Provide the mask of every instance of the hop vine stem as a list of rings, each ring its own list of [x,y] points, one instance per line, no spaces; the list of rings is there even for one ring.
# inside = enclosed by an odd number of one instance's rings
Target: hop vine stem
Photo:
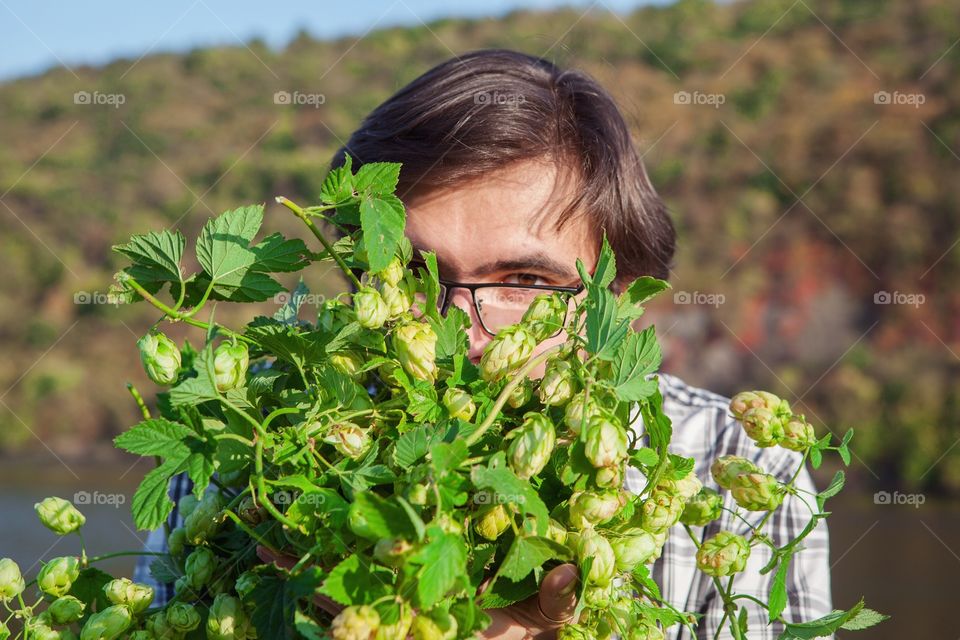
[[[359,291],[362,286],[359,280],[353,272],[346,264],[340,256],[334,251],[332,246],[323,234],[310,218],[308,214],[300,206],[283,196],[277,196],[276,201],[285,206],[301,219],[323,246],[326,251],[330,256],[338,265],[345,275]]]
[[[518,370],[516,374],[503,389],[490,411],[477,429],[467,437],[465,441],[468,447],[476,443],[491,426],[514,389],[525,380],[527,375],[532,369],[555,353],[559,352],[564,347],[563,343],[549,348],[527,361],[525,365]]]
[[[170,307],[145,290],[132,276],[126,275],[124,282],[155,307],[161,311],[174,322],[180,321],[209,331],[212,326],[224,334],[251,344],[255,342],[246,336],[237,333],[221,325],[213,324],[194,319],[192,315],[200,309],[198,305],[189,311],[183,312]]]

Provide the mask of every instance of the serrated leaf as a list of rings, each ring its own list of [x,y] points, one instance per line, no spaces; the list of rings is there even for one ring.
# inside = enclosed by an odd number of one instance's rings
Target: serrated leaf
[[[663,280],[650,276],[642,276],[629,285],[625,291],[620,296],[620,301],[621,305],[625,304],[634,305],[641,305],[654,297],[663,291],[671,287],[669,283]]]
[[[845,475],[842,470],[838,470],[827,488],[817,494],[816,501],[821,512],[824,508],[826,500],[838,494],[842,489],[845,483]]]
[[[659,461],[659,456],[656,451],[648,447],[643,447],[633,451],[630,456],[631,461],[639,465],[650,467],[655,466]]]
[[[891,617],[868,608],[862,608],[851,618],[842,624],[840,628],[846,630],[862,630],[876,625]]]
[[[848,428],[843,437],[841,444],[844,445],[848,445],[854,434],[854,428]]]
[[[342,605],[347,606],[363,604],[369,604],[391,591],[389,587],[392,583],[393,577],[392,571],[364,561],[360,556],[353,554],[337,565],[328,575],[318,591]]]
[[[402,202],[394,194],[366,196],[360,203],[360,221],[368,260],[369,270],[374,272],[384,270],[394,256],[404,232],[405,216]]]
[[[616,300],[613,293],[608,289],[589,285],[588,290],[588,297],[591,303],[587,308],[586,317],[586,326],[587,350],[603,360],[612,360],[621,344],[627,334],[629,327],[629,322],[618,319]]]
[[[247,271],[234,283],[222,283],[215,285],[211,298],[238,303],[253,302],[264,302],[285,291],[284,286],[267,274],[252,269]]]
[[[408,469],[424,457],[432,444],[438,440],[437,430],[431,425],[421,425],[399,437],[394,448],[393,455],[394,462],[405,469]]]
[[[185,378],[169,391],[170,402],[175,406],[182,405],[192,405],[219,398],[214,381],[212,363],[212,349],[209,345],[195,357],[193,364],[196,375],[191,377]]]
[[[498,495],[498,500],[515,504],[518,509],[536,518],[538,530],[537,535],[545,535],[549,516],[548,509],[531,484],[517,477],[507,466],[505,460],[505,453],[501,451],[491,457],[487,467],[479,465],[475,466],[471,469],[471,478],[478,489],[489,489]]]
[[[321,187],[320,200],[326,204],[338,204],[350,199],[353,194],[353,188],[352,159],[349,154],[345,154],[344,163],[339,167],[332,169],[325,177]]]
[[[158,557],[151,562],[150,567],[150,574],[159,584],[173,583],[183,574],[176,562],[170,555],[164,555]]]
[[[469,315],[457,306],[450,306],[446,314],[438,319],[428,316],[429,321],[437,336],[436,349],[436,359],[442,361],[449,360],[456,354],[466,351],[469,343],[469,337],[466,331],[471,325]]]
[[[437,260],[435,253],[427,251],[420,251],[426,269],[421,267],[416,269],[418,277],[424,285],[424,292],[425,300],[422,305],[421,312],[428,317],[436,321],[441,320],[437,306],[439,295],[439,277]]]
[[[405,510],[398,504],[375,494],[369,493],[359,493],[354,496],[354,501],[350,508],[351,518],[357,517],[362,520],[375,539],[390,538],[402,538],[409,539],[415,536],[416,532]]]
[[[109,574],[95,567],[88,567],[80,570],[77,578],[70,587],[69,594],[86,603],[95,603],[98,611],[112,604],[106,597],[103,587],[114,578]]]
[[[648,380],[646,376],[656,371],[661,364],[662,354],[654,332],[654,325],[650,326],[638,333],[631,333],[623,342],[614,361],[615,371],[615,392],[622,401],[638,401],[648,397],[659,387],[656,378]]]
[[[443,532],[439,527],[430,527],[430,541],[409,557],[408,562],[422,566],[417,575],[417,597],[421,608],[428,609],[440,601],[466,573],[467,550],[463,539],[458,535]]]
[[[184,455],[189,454],[189,450],[184,442],[186,438],[193,435],[194,431],[187,426],[162,418],[153,418],[142,421],[114,439],[114,445],[128,452],[145,456],[167,456],[181,449]]]
[[[542,566],[544,562],[553,559],[569,560],[571,556],[568,548],[548,538],[533,536],[523,536],[515,538],[498,572],[501,576],[516,582],[520,581],[536,568]]]
[[[814,447],[810,449],[809,455],[810,457],[811,466],[815,469],[819,468],[822,462],[822,451],[818,448]]]
[[[774,577],[769,594],[768,605],[768,620],[772,623],[781,615],[787,604],[787,599],[786,580],[792,555],[786,554],[781,560]]]
[[[401,164],[393,162],[372,162],[361,165],[353,178],[353,184],[356,191],[361,194],[392,195],[398,183]]]
[[[671,472],[670,477],[674,480],[679,480],[689,475],[693,469],[695,464],[694,458],[690,457],[686,457],[670,453],[672,454],[668,454],[671,462]]]
[[[135,265],[125,270],[142,285],[154,282],[172,281],[179,282],[181,275],[180,265],[185,244],[185,238],[179,231],[172,233],[166,229],[162,231],[132,236],[128,243],[114,246],[113,250],[124,255],[132,260]]]
[[[616,276],[616,267],[615,256],[604,232],[601,249],[599,254],[596,267],[592,276],[592,281],[594,285],[600,288],[606,288],[612,283]]]
[[[538,591],[537,582],[532,574],[520,582],[515,582],[505,579],[497,579],[493,585],[484,592],[479,599],[479,604],[485,609],[503,608],[524,600]]]
[[[836,610],[816,620],[799,623],[788,623],[778,640],[807,640],[827,636],[842,628],[843,624],[855,618],[864,607],[864,602],[862,599],[848,611]]]
[[[216,283],[237,285],[249,267],[255,260],[255,253],[247,247],[263,224],[263,205],[253,205],[228,211],[208,221],[201,232],[196,244],[197,257],[206,274]]]
[[[672,421],[663,411],[662,406],[663,398],[658,388],[647,400],[640,403],[641,413],[646,434],[649,441],[649,446],[655,449],[659,449],[670,442],[672,435]]]
[[[298,321],[299,312],[303,304],[304,299],[309,293],[309,289],[301,277],[295,289],[289,292],[285,302],[273,315],[273,319],[285,325],[296,325]]]
[[[309,256],[310,252],[303,241],[299,238],[287,239],[279,233],[274,233],[264,239],[252,248],[255,258],[255,262],[250,269],[255,271],[270,272],[289,272],[301,270],[310,264]]]
[[[848,446],[844,444],[837,448],[838,453],[846,466],[849,466],[851,462],[851,455]]]
[[[169,515],[174,505],[168,495],[168,487],[170,478],[183,470],[186,459],[185,455],[183,458],[170,457],[164,463],[152,470],[146,475],[133,496],[131,506],[134,522],[139,530],[146,530],[155,529],[161,525]]]

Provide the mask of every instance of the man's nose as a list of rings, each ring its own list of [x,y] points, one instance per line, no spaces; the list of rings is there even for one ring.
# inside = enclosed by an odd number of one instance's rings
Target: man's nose
[[[449,299],[448,304],[452,306],[456,306],[468,314],[472,326],[466,330],[469,341],[468,357],[474,362],[478,363],[486,345],[490,342],[491,338],[483,329],[473,303],[471,294],[468,290],[455,287],[448,292]]]

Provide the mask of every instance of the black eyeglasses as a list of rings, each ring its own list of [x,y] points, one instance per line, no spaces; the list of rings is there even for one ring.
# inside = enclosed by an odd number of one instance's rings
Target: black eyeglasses
[[[450,291],[454,288],[461,288],[470,291],[473,305],[484,331],[492,336],[505,327],[518,323],[530,305],[537,296],[549,293],[559,293],[567,296],[568,310],[571,298],[584,290],[583,284],[573,287],[558,287],[546,285],[525,285],[505,283],[464,283],[440,279],[437,305],[441,314],[445,314],[451,300]],[[566,314],[556,332],[549,337],[557,336],[562,330],[566,320]]]

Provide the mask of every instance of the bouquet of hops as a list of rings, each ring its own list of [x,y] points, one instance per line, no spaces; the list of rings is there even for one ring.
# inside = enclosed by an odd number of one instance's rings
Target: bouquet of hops
[[[144,418],[114,441],[124,451],[158,459],[131,500],[135,524],[143,530],[164,526],[174,505],[167,494],[170,478],[186,472],[195,489],[177,505],[186,524],[168,532],[169,553],[159,555],[150,567],[158,581],[176,583],[174,601],[152,608],[152,588],[104,573],[88,555],[52,559],[28,587],[13,561],[0,560],[0,596],[24,637],[93,640],[210,638],[452,639],[473,637],[491,622],[486,611],[530,598],[549,568],[569,561],[579,568],[577,611],[559,633],[562,638],[661,638],[671,625],[696,626],[698,617],[663,602],[650,570],[669,535],[685,535],[720,516],[724,499],[693,475],[694,460],[670,453],[671,421],[663,412],[656,374],[661,357],[653,326],[633,330],[645,303],[669,285],[645,276],[614,295],[615,258],[605,240],[593,274],[577,263],[586,295],[547,294],[503,303],[523,306],[522,321],[497,331],[477,366],[467,357],[469,316],[456,308],[440,316],[437,258],[427,251],[416,257],[404,235],[405,211],[395,192],[400,166],[389,163],[364,164],[355,174],[348,162],[325,176],[319,205],[303,208],[282,197],[277,200],[299,217],[322,248],[315,253],[302,241],[274,233],[257,241],[265,207],[241,207],[209,220],[194,244],[201,271],[187,276],[182,269],[186,238],[169,230],[138,235],[114,249],[131,261],[115,278],[114,294],[153,305],[163,315],[138,344],[146,374],[163,389],[150,408],[131,386]],[[818,466],[824,450],[836,450],[847,462],[849,434],[834,446],[771,392],[751,391],[735,396],[729,408],[758,447],[788,447]],[[240,330],[199,318],[211,301],[260,302],[285,292],[272,273],[300,271],[319,260],[334,260],[356,290],[323,302],[309,322],[300,319],[306,289],[301,282],[273,317],[257,316]],[[723,531],[697,545],[696,566],[716,582],[733,636],[746,638],[745,611],[726,578],[744,570],[753,546],[772,543],[763,531],[764,518],[749,537]],[[744,459],[728,456],[712,462],[713,478],[745,510],[772,513],[795,488]],[[840,471],[826,490],[812,497],[810,524],[800,537],[774,549],[768,570],[777,572],[767,603],[770,621],[783,621],[786,567],[844,482]],[[807,638],[867,626],[883,619],[861,603],[818,620],[787,623],[785,636]],[[85,517],[65,500],[50,497],[37,505],[39,519],[59,536],[81,531]],[[197,327],[199,347],[176,344],[160,330],[164,321]],[[643,489],[635,494],[623,489],[627,473],[641,473]],[[338,226],[343,237],[331,245],[316,223]],[[542,379],[527,376],[543,364]],[[262,562],[264,552],[284,562]]]

